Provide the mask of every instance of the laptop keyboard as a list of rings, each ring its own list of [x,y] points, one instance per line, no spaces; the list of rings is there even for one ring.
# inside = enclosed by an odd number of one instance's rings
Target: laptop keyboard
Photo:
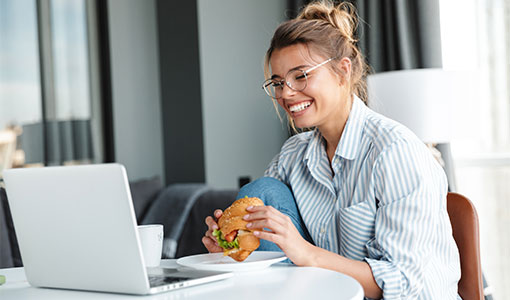
[[[151,287],[156,287],[169,284],[190,280],[192,278],[186,277],[180,277],[160,276],[149,276],[149,282]]]

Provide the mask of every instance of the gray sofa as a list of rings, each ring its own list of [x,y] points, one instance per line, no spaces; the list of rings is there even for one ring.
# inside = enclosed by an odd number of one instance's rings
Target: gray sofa
[[[6,194],[4,189],[0,187],[0,268],[15,267],[22,266],[21,256],[20,255],[15,233],[12,221],[12,219]]]
[[[234,201],[238,190],[215,190],[203,184],[175,184],[164,187],[158,177],[129,183],[130,185],[134,208],[138,224],[149,224],[154,223],[163,224],[165,229],[165,236],[163,258],[176,258],[193,254],[206,253],[207,251],[201,243],[201,239],[207,228],[204,222],[205,217],[211,214],[217,208],[223,209],[227,207]],[[15,267],[22,267],[22,261],[10,212],[6,193],[4,189],[0,187],[0,268]]]

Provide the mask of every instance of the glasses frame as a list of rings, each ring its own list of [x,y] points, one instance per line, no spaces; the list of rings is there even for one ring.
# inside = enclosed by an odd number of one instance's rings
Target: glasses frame
[[[305,70],[295,69],[289,70],[283,79],[277,81],[271,78],[267,79],[263,82],[262,88],[266,93],[269,96],[273,99],[278,99],[282,98],[282,96],[278,97],[272,96],[270,91],[268,90],[270,85],[274,83],[284,84],[288,86],[291,90],[295,91],[300,92],[306,89],[308,82],[308,73],[328,63],[337,57],[331,57],[324,61]],[[305,79],[305,84],[303,88],[299,89],[295,89],[287,79],[289,74],[295,71],[300,71],[302,72]]]

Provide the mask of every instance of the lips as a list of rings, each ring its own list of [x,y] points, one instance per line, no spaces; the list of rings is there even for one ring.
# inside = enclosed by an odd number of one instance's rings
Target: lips
[[[312,103],[314,101],[310,100],[305,100],[307,101],[304,101],[297,103],[290,104],[287,106],[290,112],[294,114],[297,113],[301,112],[308,108]]]

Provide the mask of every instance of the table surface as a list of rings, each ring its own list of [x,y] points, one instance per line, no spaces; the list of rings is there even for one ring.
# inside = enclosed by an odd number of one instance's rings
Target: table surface
[[[118,294],[31,287],[26,280],[23,268],[0,269],[0,275],[6,275],[6,283],[0,287],[0,300],[17,299],[119,299],[136,298],[165,300],[182,299],[191,299],[224,300],[234,293],[236,299],[276,299],[280,300],[287,299],[333,299],[358,300],[363,299],[363,290],[359,283],[349,276],[336,272],[320,268],[300,267],[284,264],[277,264],[263,270],[243,272],[236,272],[233,277],[228,279],[149,296],[137,296]],[[169,268],[176,267],[175,260],[162,260],[161,266]]]

